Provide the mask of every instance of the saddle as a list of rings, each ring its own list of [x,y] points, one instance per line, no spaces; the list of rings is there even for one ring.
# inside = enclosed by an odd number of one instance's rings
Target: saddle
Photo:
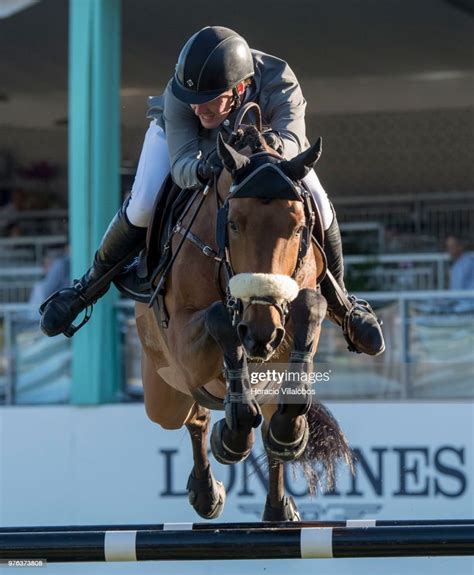
[[[114,279],[114,284],[121,293],[135,301],[148,304],[152,293],[151,278],[158,275],[166,266],[172,255],[169,241],[180,217],[193,195],[194,190],[182,189],[174,183],[170,175],[164,181],[156,198],[152,213],[152,218],[148,227],[146,245],[135,260],[131,262],[120,275]]]

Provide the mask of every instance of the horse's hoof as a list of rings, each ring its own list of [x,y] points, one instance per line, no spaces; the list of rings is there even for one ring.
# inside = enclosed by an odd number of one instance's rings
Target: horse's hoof
[[[212,473],[210,465],[199,479],[194,476],[193,470],[189,476],[186,488],[187,488],[189,501],[197,513],[204,519],[215,519],[221,514],[225,504],[226,494],[223,483],[215,479]]]
[[[304,417],[304,429],[301,435],[295,441],[287,443],[277,440],[272,432],[272,420],[263,432],[263,442],[268,456],[279,462],[290,462],[298,459],[302,455],[306,448],[309,436],[309,425],[306,417]]]
[[[289,521],[293,522],[302,521],[295,503],[293,497],[284,496],[279,507],[272,507],[270,504],[270,499],[268,495],[267,497],[264,512],[262,517],[262,521],[279,522]]]
[[[245,459],[250,453],[255,440],[255,434],[252,428],[249,435],[250,447],[242,452],[236,452],[229,448],[223,441],[223,434],[224,430],[227,426],[225,419],[222,419],[214,424],[211,435],[210,443],[212,452],[214,457],[219,463],[228,465],[237,463]]]

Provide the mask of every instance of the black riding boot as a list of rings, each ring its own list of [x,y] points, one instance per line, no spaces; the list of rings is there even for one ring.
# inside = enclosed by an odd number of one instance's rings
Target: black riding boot
[[[62,333],[70,338],[89,319],[91,309],[79,326],[72,325],[77,316],[84,310],[93,304],[108,291],[112,279],[121,272],[124,266],[131,262],[143,246],[145,241],[147,228],[137,227],[130,223],[125,213],[125,204],[118,212],[110,224],[95,255],[93,265],[79,281],[74,281],[73,286],[58,291],[53,294],[41,305],[39,310],[41,315],[40,327],[47,336],[55,336]]]
[[[328,308],[327,313],[330,319],[342,328],[344,336],[348,344],[348,350],[375,356],[381,354],[385,349],[385,345],[380,321],[378,320],[369,303],[347,293],[344,283],[344,273],[341,237],[337,220],[333,209],[334,219],[329,229],[325,231],[324,250],[327,260],[328,268],[341,290],[340,294],[329,277],[325,277],[321,284],[322,293],[327,300]]]

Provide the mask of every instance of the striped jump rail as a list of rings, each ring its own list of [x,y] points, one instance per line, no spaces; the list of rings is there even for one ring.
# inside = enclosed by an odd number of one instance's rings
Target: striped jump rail
[[[435,519],[413,520],[387,520],[365,519],[352,519],[341,521],[310,521],[288,522],[245,522],[223,523],[214,522],[198,523],[187,522],[175,523],[145,524],[118,524],[84,525],[31,526],[24,526],[0,527],[0,533],[43,532],[52,532],[101,531],[126,531],[201,530],[258,529],[284,529],[312,527],[375,527],[432,526],[474,525],[474,519]]]
[[[41,559],[51,562],[81,562],[171,560],[179,561],[214,560],[301,559],[324,558],[402,557],[427,556],[463,556],[474,555],[474,525],[417,525],[362,527],[309,527],[277,528],[273,527],[216,529],[215,523],[210,529],[184,528],[180,529],[142,530],[34,531],[1,532],[0,537],[0,559]]]

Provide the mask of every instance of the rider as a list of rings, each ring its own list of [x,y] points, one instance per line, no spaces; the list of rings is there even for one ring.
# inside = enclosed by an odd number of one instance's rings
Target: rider
[[[111,222],[95,255],[93,264],[83,277],[71,287],[58,291],[41,306],[41,328],[46,335],[54,336],[68,330],[79,313],[92,304],[108,290],[110,277],[104,287],[94,293],[94,286],[123,259],[132,259],[143,244],[157,194],[170,170],[174,182],[182,188],[195,188],[207,182],[214,172],[222,167],[215,151],[217,132],[232,125],[232,117],[243,102],[257,102],[262,110],[264,124],[272,127],[265,135],[266,142],[288,160],[308,147],[305,132],[305,101],[296,77],[285,61],[249,48],[245,40],[233,30],[217,26],[208,26],[194,34],[187,42],[180,53],[174,76],[167,85],[161,105],[157,105],[157,98],[151,98],[149,115],[152,119],[146,135],[131,195]],[[341,239],[334,209],[313,170],[303,180],[317,202],[325,232],[324,248],[329,268],[340,289],[327,278],[322,281],[322,292],[328,302],[328,316],[342,327],[350,350],[378,356],[385,348],[382,332],[378,320],[367,302],[346,293],[343,277],[343,260]],[[94,296],[87,296],[90,289]]]

